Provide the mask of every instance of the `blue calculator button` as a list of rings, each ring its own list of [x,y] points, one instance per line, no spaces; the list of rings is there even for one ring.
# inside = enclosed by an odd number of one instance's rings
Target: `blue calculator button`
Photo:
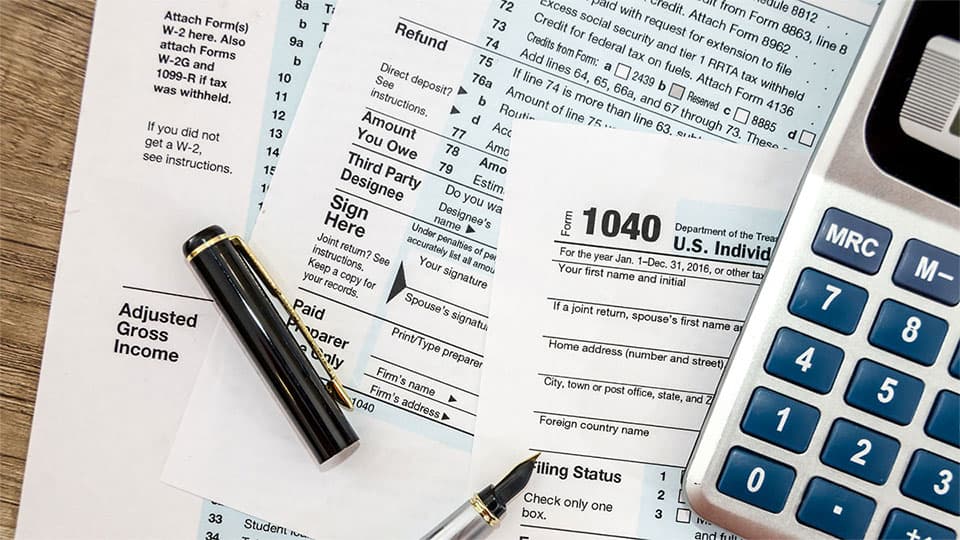
[[[756,507],[775,513],[782,511],[795,478],[795,472],[791,467],[739,447],[734,447],[729,453],[718,480],[717,489],[724,494]]]
[[[880,267],[892,236],[890,230],[874,223],[835,208],[829,208],[824,215],[812,246],[814,252],[829,259],[868,274],[875,274]]]
[[[880,536],[880,540],[956,540],[955,532],[947,528],[899,509],[894,509],[889,514]]]
[[[950,374],[954,377],[960,379],[960,344],[958,344],[953,355],[953,357],[948,369]]]
[[[855,407],[901,425],[908,425],[913,417],[924,388],[923,382],[916,378],[863,358],[857,366],[845,396],[846,402]]]
[[[960,256],[915,239],[907,241],[893,276],[893,280],[896,285],[936,301],[953,306],[960,302]]]
[[[960,515],[960,464],[924,450],[916,450],[909,464],[900,488],[902,492],[909,497],[956,515]]]
[[[929,436],[960,448],[960,395],[945,390],[940,392],[935,401],[925,427],[925,431]]]
[[[789,311],[793,314],[844,334],[852,334],[858,323],[868,296],[867,290],[810,268],[803,270],[797,283],[788,307]]]
[[[842,349],[787,328],[781,328],[776,335],[765,363],[765,368],[768,373],[824,395],[831,390],[844,355]]]
[[[816,408],[768,389],[760,387],[755,390],[748,405],[741,424],[741,428],[745,433],[800,454],[806,450],[819,420],[820,414]]]
[[[934,364],[947,332],[947,321],[892,300],[883,300],[869,337],[869,342],[882,349],[927,366]]]
[[[844,419],[838,419],[832,427],[820,457],[825,464],[860,478],[879,485],[884,484],[887,480],[900,448],[899,441]]]
[[[873,500],[860,494],[823,479],[815,477],[811,480],[800,504],[797,514],[797,521],[838,538],[863,538],[876,506]]]

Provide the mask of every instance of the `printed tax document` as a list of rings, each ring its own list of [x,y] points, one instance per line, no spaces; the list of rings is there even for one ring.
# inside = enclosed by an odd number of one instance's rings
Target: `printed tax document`
[[[807,159],[800,153],[526,121],[514,123],[507,204],[504,212],[497,273],[494,284],[471,472],[471,488],[483,486],[510,462],[534,451],[542,452],[531,482],[512,504],[495,538],[736,538],[692,514],[681,491],[681,476],[722,372],[763,274]]]
[[[869,2],[800,3],[727,0],[720,2],[566,2],[355,0],[340,6],[315,69],[338,77],[311,80],[251,241],[314,332],[359,406],[349,417],[362,439],[359,450],[339,466],[321,473],[228,329],[222,330],[200,375],[163,476],[172,484],[313,535],[338,538],[417,537],[464,500],[482,366],[501,211],[511,201],[504,195],[513,118],[536,118],[796,149],[808,153],[827,120],[876,8]]]
[[[183,259],[179,246],[189,235],[214,222],[241,234],[255,216],[332,11],[332,4],[249,0],[226,2],[100,0],[96,8],[55,283],[16,533],[18,539],[101,539],[238,538],[255,530],[263,540],[288,537],[278,528],[161,483],[160,471],[219,316]]]

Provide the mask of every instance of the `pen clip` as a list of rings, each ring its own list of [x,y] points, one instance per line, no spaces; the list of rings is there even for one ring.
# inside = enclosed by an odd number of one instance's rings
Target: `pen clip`
[[[345,406],[349,409],[353,409],[352,399],[347,395],[346,390],[324,353],[313,338],[302,319],[289,302],[277,284],[271,277],[241,236],[233,235],[228,238],[247,259],[254,271],[267,286],[270,291],[281,303],[287,313],[295,323],[300,332],[309,345],[313,352],[319,359],[330,379],[326,389]]]

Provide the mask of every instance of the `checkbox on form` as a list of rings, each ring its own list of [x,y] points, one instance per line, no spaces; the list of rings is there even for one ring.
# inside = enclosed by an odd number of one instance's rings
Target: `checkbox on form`
[[[614,75],[619,78],[626,80],[628,79],[632,68],[628,65],[622,63],[618,63],[617,67],[615,68]]]
[[[734,120],[742,124],[746,124],[749,119],[750,111],[744,108],[738,107],[735,112],[734,116]]]
[[[676,522],[681,523],[690,523],[691,519],[691,511],[686,508],[677,508],[676,515]]]
[[[685,91],[685,87],[676,83],[672,83],[668,94],[670,97],[678,100],[682,99]]]
[[[798,141],[800,144],[808,147],[812,147],[815,140],[816,136],[815,134],[807,130],[803,130],[800,135]]]

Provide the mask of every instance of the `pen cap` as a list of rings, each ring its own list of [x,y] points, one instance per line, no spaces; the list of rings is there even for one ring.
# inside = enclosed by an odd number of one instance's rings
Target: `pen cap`
[[[184,243],[183,251],[249,354],[276,394],[318,461],[322,463],[354,445],[360,439],[292,334],[286,318],[281,316],[247,258],[220,226],[213,225],[200,231]]]

